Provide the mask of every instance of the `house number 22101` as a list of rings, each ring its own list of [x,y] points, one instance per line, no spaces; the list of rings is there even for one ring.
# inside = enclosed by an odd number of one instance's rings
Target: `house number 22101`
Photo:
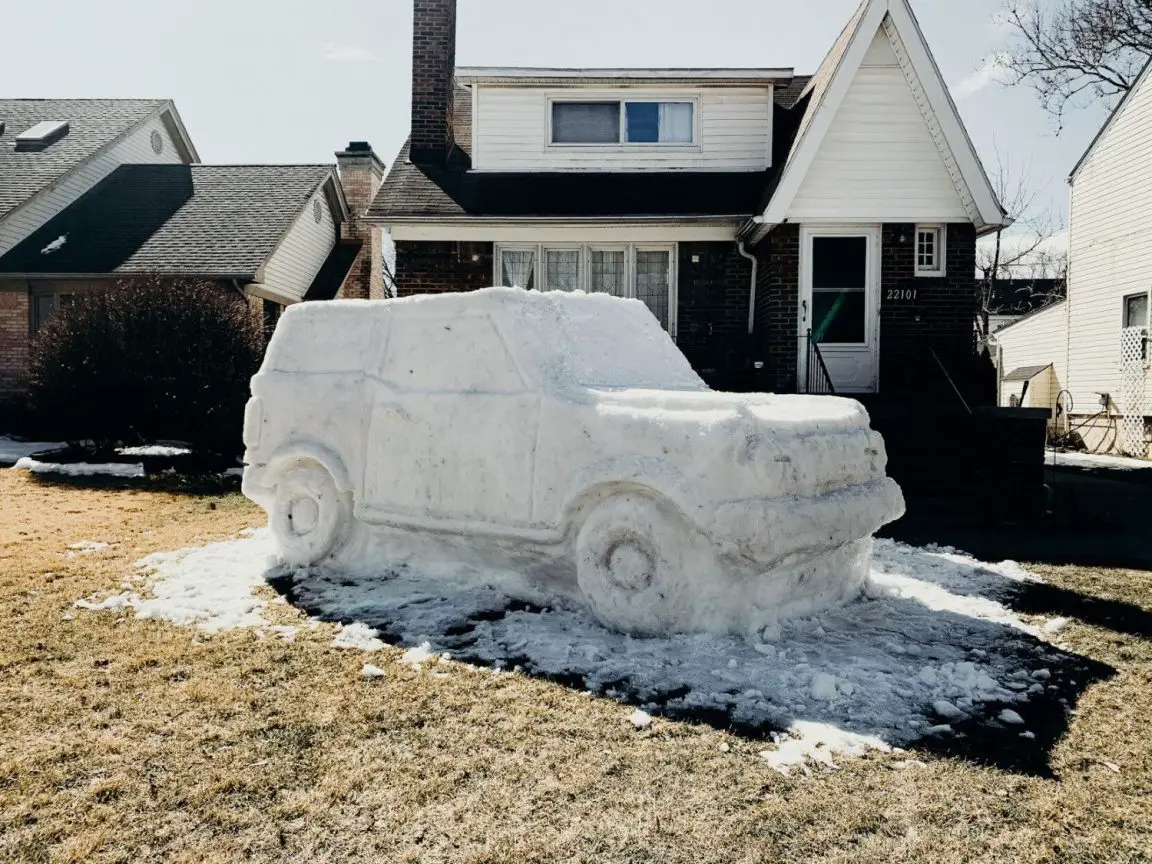
[[[887,301],[916,301],[918,298],[918,289],[888,289],[886,296]]]

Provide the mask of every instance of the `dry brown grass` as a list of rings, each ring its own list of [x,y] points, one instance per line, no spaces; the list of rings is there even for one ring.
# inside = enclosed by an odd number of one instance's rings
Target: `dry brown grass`
[[[145,553],[225,538],[258,521],[259,512],[237,496],[214,498],[42,486],[19,471],[0,471],[0,861],[119,861],[726,862],[1147,861],[1152,847],[1152,645],[1108,630],[1075,625],[1064,635],[1071,649],[1117,667],[1120,674],[1086,692],[1069,732],[1051,756],[1058,780],[1037,779],[920,755],[926,766],[901,768],[899,755],[850,761],[838,772],[787,780],[757,759],[761,745],[713,730],[661,721],[638,734],[620,706],[541,681],[450,664],[444,676],[379,659],[389,676],[368,682],[359,675],[364,656],[328,648],[335,628],[303,629],[294,645],[240,631],[205,639],[188,629],[111,614],[85,613],[64,621],[75,598],[116,588],[134,560]],[[1152,607],[1150,575],[1055,568],[1044,573],[1059,584]],[[116,543],[110,550],[67,558],[64,547],[84,539]]]

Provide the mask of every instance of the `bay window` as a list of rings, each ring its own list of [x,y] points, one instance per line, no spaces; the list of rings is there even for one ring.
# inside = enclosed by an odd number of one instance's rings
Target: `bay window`
[[[666,330],[675,335],[675,247],[671,245],[570,245],[545,243],[534,245],[510,244],[496,246],[496,278],[499,285],[554,291],[584,291],[638,299],[645,303]],[[541,262],[541,278],[537,277],[537,262]]]
[[[696,101],[624,100],[552,101],[551,106],[551,144],[556,145],[691,145],[695,143]]]

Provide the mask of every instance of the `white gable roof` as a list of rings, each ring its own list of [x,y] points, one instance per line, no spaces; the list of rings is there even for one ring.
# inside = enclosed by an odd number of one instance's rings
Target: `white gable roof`
[[[1093,154],[1100,143],[1109,132],[1127,107],[1133,96],[1147,84],[1152,75],[1152,60],[1150,60],[1131,87],[1123,96],[1073,169],[1069,179],[1074,182],[1081,169]]]
[[[918,136],[935,145],[943,169],[926,178],[938,188],[949,181],[955,192],[956,212],[940,216],[956,216],[963,212],[981,233],[1008,224],[998,200],[907,0],[864,0],[806,90],[809,102],[791,151],[763,214],[754,220],[765,227],[781,223],[793,217],[793,207],[863,67],[876,64],[878,56],[889,56],[882,42],[887,41],[910,90],[907,95],[917,104],[928,136]],[[877,221],[897,221],[895,216],[878,212]],[[875,166],[878,177],[885,166]]]

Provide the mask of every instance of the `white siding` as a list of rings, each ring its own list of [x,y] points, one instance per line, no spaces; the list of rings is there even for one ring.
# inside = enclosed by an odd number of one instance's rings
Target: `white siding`
[[[1078,409],[1083,405],[1090,413],[1098,410],[1099,393],[1107,393],[1119,402],[1119,368],[1124,296],[1152,289],[1152,76],[1145,76],[1143,83],[1131,96],[1075,177],[1072,192],[1069,272],[1071,309],[1069,355],[1069,386]],[[1146,397],[1146,413],[1152,409],[1152,391]]]
[[[81,165],[51,186],[43,190],[0,222],[0,255],[4,254],[72,203],[122,164],[157,163],[177,163],[183,161],[180,151],[162,121],[157,118],[145,123],[123,139]],[[152,131],[158,131],[164,140],[162,151],[158,156],[152,149],[151,137]]]
[[[1021,367],[1052,364],[1051,374],[1038,376],[1032,383],[1024,407],[1046,408],[1054,412],[1058,396],[1067,386],[1068,377],[1066,364],[1067,324],[1067,305],[1059,303],[994,334],[992,338],[1000,351],[1000,371],[1002,377]],[[1008,382],[1001,386],[1000,401],[1001,406],[1010,406],[1010,394],[1019,395],[1022,383]]]
[[[502,88],[478,86],[473,123],[473,167],[477,170],[519,171],[626,170],[762,171],[769,166],[771,157],[772,88],[723,88],[619,90],[559,90],[547,88]],[[698,99],[697,143],[690,146],[667,145],[553,146],[548,141],[550,98],[573,99]]]
[[[287,303],[301,300],[336,243],[336,225],[322,186],[304,208],[277,249],[265,265],[260,281],[265,293],[272,295]],[[314,215],[314,201],[320,201],[322,220],[317,224]]]
[[[927,222],[970,221],[968,213],[916,97],[886,33],[880,29],[860,67],[786,216],[793,221],[824,219],[880,222]]]

